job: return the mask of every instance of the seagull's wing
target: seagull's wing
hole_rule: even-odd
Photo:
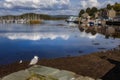
[[[29,66],[30,65],[33,65],[37,63],[39,61],[37,59],[33,58],[30,62]]]
[[[29,65],[33,65],[35,63],[35,59],[34,58],[31,60]]]

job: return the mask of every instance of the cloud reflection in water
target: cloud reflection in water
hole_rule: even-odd
[[[67,40],[69,37],[69,35],[65,34],[61,34],[47,33],[5,33],[7,34],[3,34],[2,36],[11,40],[21,39],[24,40],[33,40],[34,41],[44,39],[48,39],[53,40],[57,38],[61,38],[65,40]]]
[[[7,39],[14,40],[20,39],[23,40],[33,40],[33,41],[45,39],[56,40],[54,39],[60,38],[64,40],[68,40],[71,36],[72,32],[71,34],[69,33],[64,33],[60,32],[62,33],[58,32],[60,33],[48,32],[38,32],[36,33],[8,33],[0,34],[0,37],[9,38]],[[73,34],[78,37],[84,38],[95,39],[97,37],[97,33],[96,35],[88,34],[84,32],[80,32],[80,34],[76,33],[77,34]]]

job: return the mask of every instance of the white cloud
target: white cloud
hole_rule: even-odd
[[[112,6],[115,2],[112,0],[108,0],[104,1],[103,3],[101,3],[100,7],[106,7],[107,4],[112,4]]]
[[[54,8],[54,7],[58,9],[60,9],[64,7],[68,7],[69,6],[69,2],[71,1],[68,0],[6,0],[2,1],[2,3],[3,7],[8,8],[12,8],[19,7],[23,8],[21,7],[27,8],[25,7],[30,8]]]
[[[100,3],[99,4],[98,0],[81,0],[80,3],[80,4],[83,8],[92,7],[98,7]]]
[[[64,14],[68,12],[70,5],[70,0],[0,0],[0,13],[1,11],[0,15],[15,14],[19,14],[31,12],[47,14],[54,14],[52,15],[57,14]],[[65,11],[66,10],[68,11]]]
[[[88,7],[93,7],[93,6],[101,8],[101,7],[105,7],[108,3],[113,4],[116,2],[120,2],[120,0],[0,0],[0,13],[1,11],[0,15],[13,14],[19,14],[31,12],[47,14],[56,15],[78,15],[78,14],[80,10],[80,9],[84,9]]]

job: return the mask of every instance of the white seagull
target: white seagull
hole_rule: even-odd
[[[21,65],[23,61],[21,60],[19,62]]]
[[[38,61],[39,56],[38,58],[38,56],[34,56],[34,58],[30,61],[29,65],[35,65]]]

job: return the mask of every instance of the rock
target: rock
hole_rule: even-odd
[[[63,70],[61,70],[53,68],[42,66],[35,66],[28,69],[29,72],[30,70],[31,75],[33,73],[41,75],[44,75],[49,76],[47,75],[52,76],[58,79],[59,80],[71,80],[69,79],[74,78],[75,73],[69,71]]]
[[[103,80],[101,79],[95,79],[98,80]]]
[[[30,75],[28,71],[26,70],[21,70],[23,71],[16,72],[4,77],[2,80],[26,80]]]
[[[75,79],[76,80],[95,80],[95,79],[88,77],[81,76]]]
[[[35,74],[31,76],[26,80],[59,80],[50,76],[44,76],[36,74]]]
[[[39,65],[35,66],[34,66],[28,69],[29,72],[32,73],[43,75],[53,75],[61,70],[53,68],[42,66],[37,66]]]
[[[29,77],[31,78],[27,79],[28,80],[41,80],[37,77]]]
[[[55,77],[59,80],[69,80],[74,78],[75,77],[75,73],[69,71],[63,70],[61,70],[61,71],[53,75],[51,75]]]
[[[2,79],[0,80],[96,80],[89,77],[80,76],[74,73],[74,72],[63,70],[56,69],[54,68],[42,66],[36,65],[32,67],[25,70],[22,70],[11,74],[7,76],[6,76]]]

